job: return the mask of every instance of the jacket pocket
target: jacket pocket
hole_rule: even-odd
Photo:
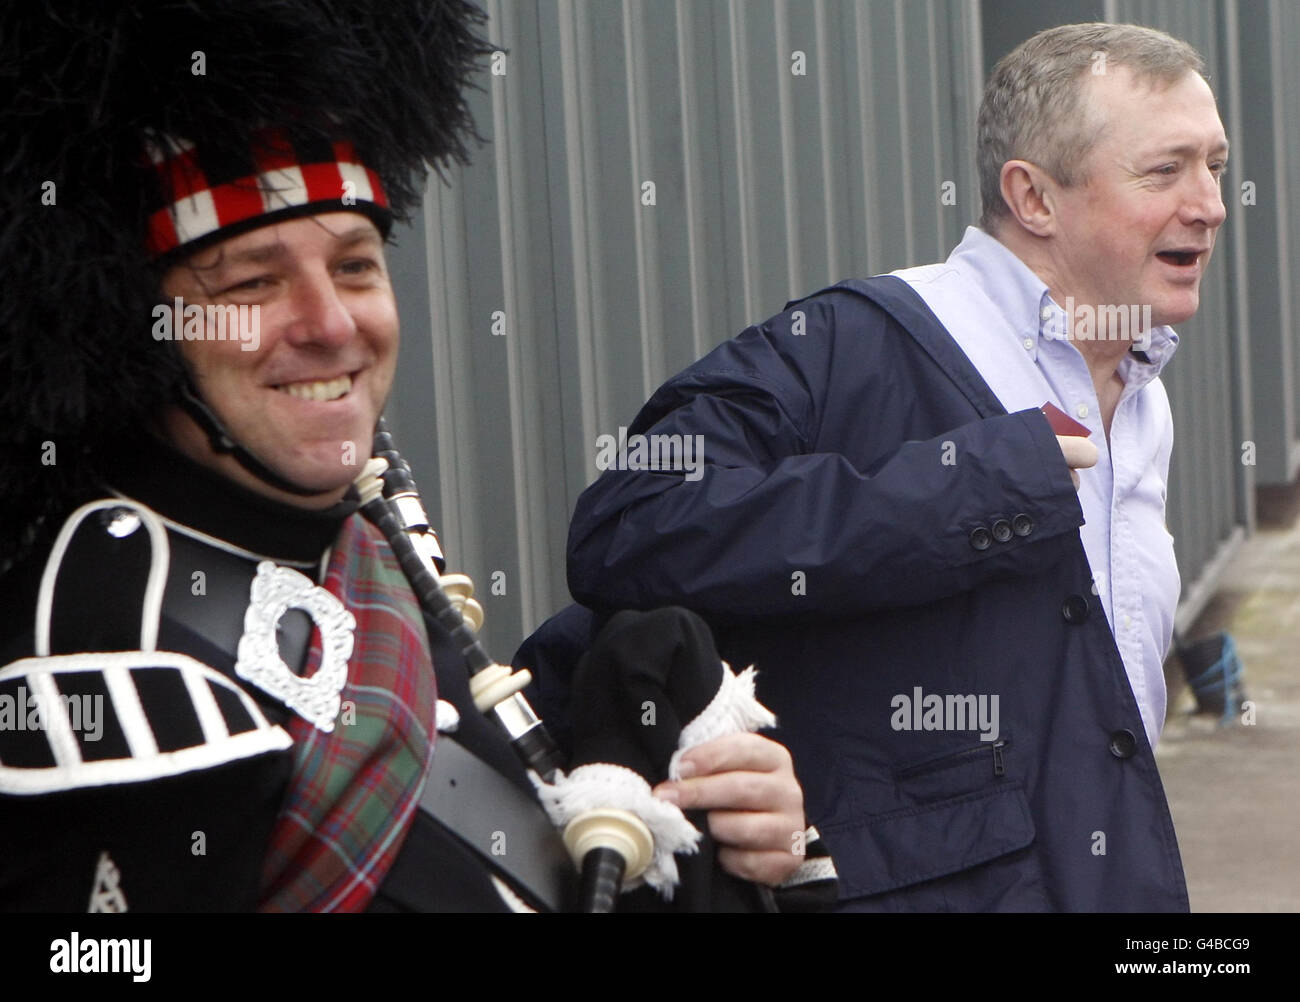
[[[992,742],[983,742],[955,751],[951,751],[894,769],[893,778],[901,800],[905,803],[926,802],[950,798],[1007,783],[1008,768],[1010,753],[1009,736],[1004,735]]]
[[[882,893],[963,871],[1029,846],[1035,839],[1035,830],[1024,788],[1018,783],[1010,783],[862,819],[818,826],[838,866],[841,899]],[[1027,857],[1024,865],[1036,868],[1036,862]],[[1036,875],[1027,874],[1037,884]]]

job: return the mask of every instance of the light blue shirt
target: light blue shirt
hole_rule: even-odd
[[[1085,359],[1064,334],[1067,329],[1065,310],[1052,299],[1045,283],[1002,243],[973,226],[944,263],[895,271],[919,294],[957,342],[1009,413],[1039,407],[1049,400],[1090,429],[1100,457],[1095,468],[1080,470],[1080,501],[1086,522],[1080,531],[1097,593],[1114,635],[1151,744],[1158,740],[1165,716],[1166,694],[1162,665],[1171,638],[1180,585],[1172,538],[1165,524],[1165,503],[1173,430],[1168,398],[1158,376],[1178,345],[1177,335],[1167,326],[1152,329],[1143,360],[1130,351],[1116,370],[1125,385],[1113,418],[1109,447],[1104,433],[1098,399]]]

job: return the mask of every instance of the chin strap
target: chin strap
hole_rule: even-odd
[[[188,376],[180,391],[178,403],[208,436],[212,449],[219,454],[229,454],[246,470],[267,484],[280,490],[302,497],[318,495],[324,492],[314,488],[305,488],[282,477],[271,470],[232,438],[214,412],[199,398]]]

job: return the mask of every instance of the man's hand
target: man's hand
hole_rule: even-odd
[[[1096,446],[1086,438],[1074,436],[1065,436],[1057,435],[1057,440],[1069,468],[1076,492],[1080,486],[1080,479],[1076,470],[1095,466],[1098,461],[1099,454]]]
[[[682,781],[661,783],[653,793],[687,810],[707,810],[709,832],[720,845],[719,860],[725,870],[744,879],[775,886],[790,876],[804,860],[795,850],[803,845],[801,834],[805,828],[802,790],[795,777],[790,754],[783,745],[755,733],[741,733],[719,738],[691,749],[681,757]]]

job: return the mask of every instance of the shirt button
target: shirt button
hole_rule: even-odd
[[[1011,523],[1005,519],[999,519],[993,522],[991,529],[993,537],[998,543],[1004,543],[1012,539],[1013,531]]]
[[[1138,742],[1133,732],[1127,729],[1120,729],[1110,734],[1109,749],[1112,755],[1122,760],[1130,758],[1136,753]]]
[[[1067,623],[1077,625],[1086,621],[1090,612],[1089,604],[1085,596],[1076,594],[1068,596],[1062,606],[1062,616]]]
[[[1021,513],[1015,516],[1012,521],[1012,525],[1013,531],[1016,536],[1025,537],[1032,533],[1034,526],[1032,519],[1026,514]]]
[[[970,544],[975,550],[980,551],[988,549],[992,541],[992,537],[988,529],[982,526],[976,528],[970,533],[969,540]]]
[[[1076,413],[1079,418],[1086,418],[1089,413],[1089,407],[1085,404],[1080,404],[1076,409]]]
[[[1053,315],[1053,311],[1051,307],[1047,306],[1043,306],[1040,310],[1040,319],[1045,321],[1051,319]]]
[[[1034,338],[1026,337],[1023,341],[1023,347],[1027,350],[1032,350],[1034,346]]]

